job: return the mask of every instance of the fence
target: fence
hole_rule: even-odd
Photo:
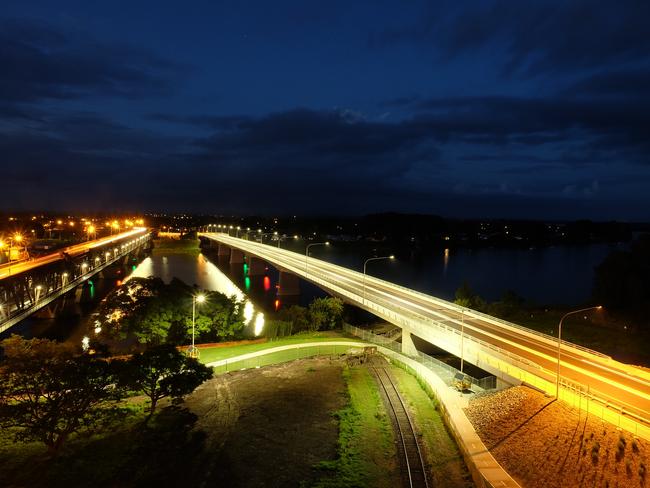
[[[359,347],[359,343],[349,343],[345,344],[332,344],[303,346],[299,345],[291,345],[280,350],[272,350],[266,354],[264,350],[252,357],[227,359],[212,363],[215,374],[220,374],[233,371],[256,368],[279,363],[319,356],[326,356],[333,357],[348,353],[352,349]]]
[[[460,371],[452,366],[422,352],[418,351],[418,357],[411,358],[423,365],[440,377],[446,384],[450,385],[454,377]],[[401,344],[385,337],[374,334],[366,330],[346,324],[344,328],[347,332],[368,342],[379,345],[402,355]],[[465,375],[471,382],[475,386],[483,390],[493,389],[496,388],[496,377],[490,376],[479,379]]]

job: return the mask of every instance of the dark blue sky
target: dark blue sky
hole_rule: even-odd
[[[392,210],[469,217],[576,218],[650,220],[650,23],[650,4],[645,1],[344,2],[330,1],[134,2],[4,1],[0,29],[0,205],[6,209],[152,210],[297,214],[356,214]]]

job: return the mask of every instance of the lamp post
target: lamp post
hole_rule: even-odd
[[[281,241],[286,240],[287,240],[291,237],[284,235],[286,236],[279,236],[277,232],[273,233],[276,235],[277,235],[278,244],[278,248],[280,248],[280,245]],[[298,235],[294,235],[292,239],[297,240],[299,238]]]
[[[308,244],[306,247],[305,262],[305,275],[307,272],[308,261],[309,253],[309,248],[313,246],[317,246],[321,245],[328,246],[330,245],[329,240],[325,242]]]
[[[464,371],[464,308],[461,308],[461,347],[460,368],[460,372],[463,373]]]
[[[264,236],[271,236],[275,234],[277,234],[277,232],[273,233],[269,232],[270,233],[263,233],[261,229],[258,230],[258,235],[260,239],[260,241],[259,242],[263,244],[263,240]]]
[[[556,389],[556,399],[559,399],[559,392],[560,374],[561,362],[560,364],[561,356],[561,340],[562,324],[565,318],[571,315],[576,314],[587,311],[594,310],[601,310],[602,306],[598,306],[590,307],[577,310],[569,312],[563,315],[560,320],[558,330],[558,338],[557,361],[557,366]]]
[[[390,256],[375,257],[367,259],[364,263],[363,269],[362,290],[362,294],[363,302],[365,305],[366,297],[365,287],[366,275],[366,270],[367,264],[371,261],[388,259],[392,260],[395,259],[394,255],[388,255]]]
[[[238,238],[239,231],[242,229],[240,228],[242,227],[238,226],[236,228],[236,238]]]
[[[198,351],[195,345],[195,326],[196,304],[205,303],[205,295],[200,294],[193,297],[192,312],[192,343],[188,351],[189,356],[193,358],[198,358]]]

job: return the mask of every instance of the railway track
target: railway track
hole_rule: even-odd
[[[398,450],[403,460],[403,464],[406,469],[405,485],[411,488],[428,488],[429,486],[424,462],[414,427],[406,407],[396,386],[385,366],[378,364],[381,360],[375,359],[368,365],[377,378],[389,402],[389,412],[397,427],[398,441]]]

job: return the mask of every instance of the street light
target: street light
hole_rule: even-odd
[[[388,255],[390,256],[375,257],[367,259],[364,263],[363,270],[362,289],[362,293],[363,303],[365,304],[366,299],[365,286],[366,274],[366,270],[367,264],[371,261],[388,259],[393,260],[395,259],[394,255]]]
[[[306,248],[305,261],[305,275],[307,272],[308,260],[309,252],[309,248],[313,246],[323,245],[327,246],[331,245],[330,244],[329,240],[325,242],[308,244]]]
[[[192,316],[192,344],[188,350],[189,357],[196,358],[199,356],[197,348],[195,346],[195,322],[196,304],[198,303],[200,304],[205,302],[205,295],[200,294],[193,297]]]
[[[238,238],[239,231],[242,229],[240,228],[242,227],[238,226],[236,228],[236,238]]]
[[[587,311],[594,310],[601,310],[603,306],[595,306],[581,309],[569,312],[563,315],[560,320],[558,330],[558,339],[557,362],[557,367],[556,390],[556,399],[559,399],[560,368],[561,366],[560,362],[561,358],[561,336],[562,326],[563,320],[567,317],[571,315],[576,314]]]

